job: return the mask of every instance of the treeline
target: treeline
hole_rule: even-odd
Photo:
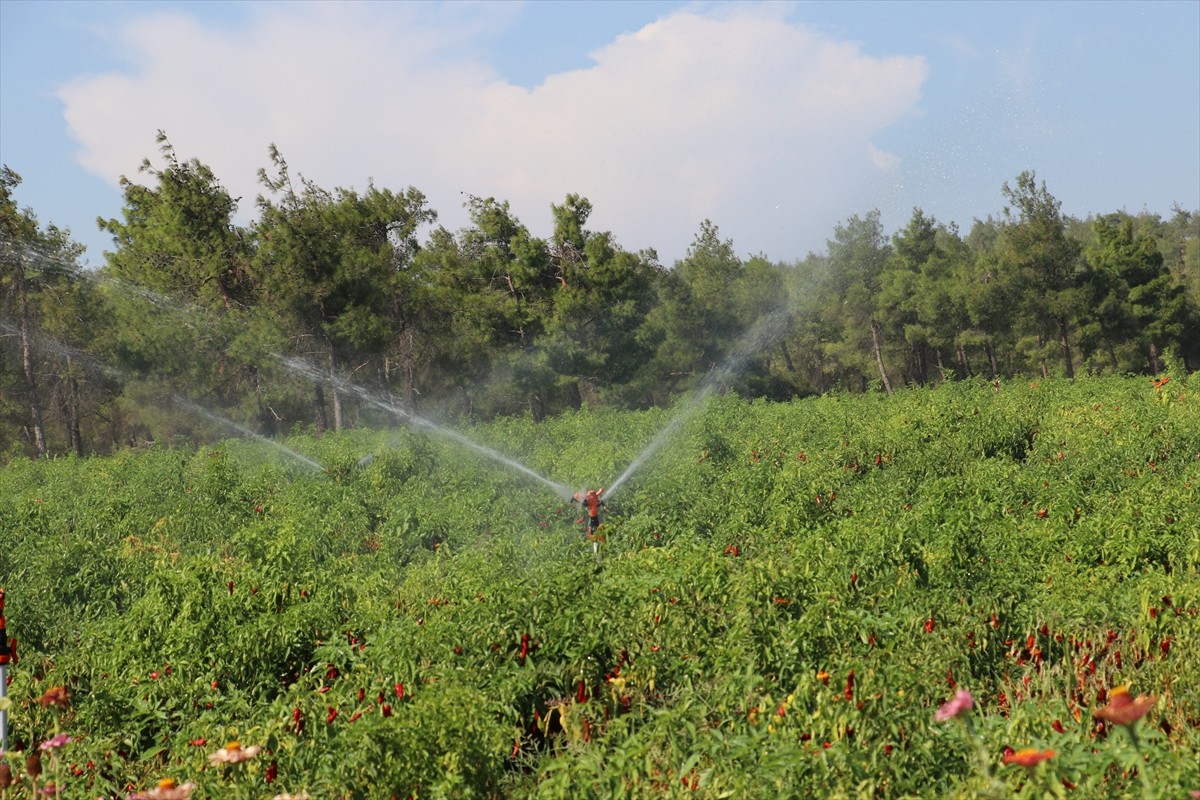
[[[1032,172],[1004,185],[1000,217],[975,221],[967,234],[916,209],[906,227],[888,236],[876,210],[837,225],[825,251],[791,264],[740,255],[714,224],[704,220],[684,259],[666,268],[653,250],[628,252],[611,233],[588,229],[591,203],[573,193],[552,207],[553,235],[535,237],[500,199],[469,197],[470,226],[456,232],[436,225],[436,213],[418,189],[329,190],[295,174],[275,147],[259,177],[258,220],[246,228],[233,222],[238,202],[199,160],[182,161],[161,133],[161,163],[142,162],[146,185],[125,180],[122,218],[97,220],[114,242],[103,267],[91,273],[76,267],[83,248],[12,200],[20,176],[5,167],[0,175],[0,253],[4,309],[0,325],[0,450],[10,455],[104,452],[130,444],[214,435],[214,417],[267,437],[299,427],[323,430],[395,421],[395,411],[444,420],[527,413],[536,418],[584,405],[635,408],[669,403],[737,355],[738,369],[724,371],[725,383],[742,394],[780,399],[835,391],[886,391],[952,379],[1195,370],[1200,363],[1200,212],[1176,207],[1172,217],[1121,212],[1071,219]],[[779,322],[761,334],[764,318]]]

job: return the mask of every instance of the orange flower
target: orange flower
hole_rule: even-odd
[[[69,707],[69,692],[62,686],[57,686],[46,691],[37,701],[42,707],[54,707],[65,708]]]
[[[1120,686],[1111,690],[1109,704],[1095,711],[1095,716],[1112,724],[1131,725],[1147,714],[1157,701],[1157,697],[1153,695],[1140,695],[1135,699],[1130,697],[1127,686]]]
[[[1151,382],[1156,390],[1161,390],[1161,388],[1171,380],[1170,376],[1166,376],[1160,379],[1152,379]]]
[[[1010,753],[1006,753],[1003,760],[1006,765],[1011,764],[1016,764],[1030,770],[1043,761],[1053,758],[1057,754],[1052,750],[1039,750],[1035,748],[1026,748]]]

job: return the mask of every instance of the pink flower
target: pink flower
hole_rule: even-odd
[[[168,778],[160,780],[155,788],[142,793],[132,794],[128,796],[127,800],[187,800],[196,787],[194,783],[189,782],[179,785],[172,779]]]
[[[71,742],[73,738],[63,732],[40,744],[40,749],[45,750],[50,750],[59,748]]]
[[[214,765],[240,763],[254,757],[261,751],[261,747],[257,745],[243,748],[238,741],[231,741],[223,748],[209,755],[209,761]]]
[[[973,696],[967,691],[959,688],[952,699],[938,708],[935,714],[935,721],[944,722],[964,714],[973,708]]]

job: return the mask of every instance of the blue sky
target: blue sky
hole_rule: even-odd
[[[591,229],[610,230],[626,249],[655,248],[666,265],[683,256],[704,218],[713,220],[738,251],[788,262],[822,250],[838,221],[878,208],[890,232],[904,226],[914,206],[962,228],[1003,208],[1002,184],[1031,168],[1073,216],[1124,209],[1170,215],[1173,204],[1200,210],[1200,2],[804,2],[782,3],[578,2],[325,3],[0,0],[0,160],[23,176],[17,199],[88,246],[86,261],[96,266],[109,243],[94,220],[121,214],[120,175],[142,183],[141,159],[157,160],[156,131],[164,128],[181,158],[206,162],[240,202],[238,222],[253,221],[257,169],[267,165],[267,145],[277,143],[293,170],[325,187],[421,189],[448,229],[465,226],[464,195],[497,196],[539,236],[550,231],[550,206],[572,191],[592,200]]]

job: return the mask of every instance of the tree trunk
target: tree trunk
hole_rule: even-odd
[[[324,391],[322,385],[318,383],[314,385],[315,416],[316,434],[319,436],[324,434],[328,428],[328,420],[326,415]]]
[[[529,407],[533,418],[535,422],[540,422],[544,420],[546,414],[544,401],[539,392],[535,391],[530,394],[529,403]]]
[[[1060,321],[1061,341],[1063,350],[1065,374],[1067,378],[1074,378],[1073,357],[1071,348],[1069,342],[1069,330],[1067,321],[1064,319]]]
[[[23,370],[31,416],[32,431],[36,449],[39,457],[47,456],[47,448],[44,428],[33,368],[32,349],[29,334],[29,321],[25,274],[23,266],[18,260],[16,268],[16,280],[18,297],[19,335]]]
[[[278,434],[277,417],[264,399],[260,371],[252,365],[250,368],[260,424],[263,434],[270,438],[274,438]]]
[[[789,351],[785,342],[781,340],[780,342],[780,346],[785,363],[786,368],[789,374],[794,374],[796,370]]]
[[[67,356],[67,386],[66,411],[69,445],[72,451],[80,457],[84,456],[81,433],[80,394],[78,381],[74,374],[71,357]]]
[[[879,341],[879,332],[880,326],[877,321],[872,320],[871,323],[872,348],[882,380],[885,390],[889,396],[893,396],[893,390],[883,363]]]
[[[991,377],[994,379],[998,377],[999,372],[994,342],[991,338],[988,338],[986,342],[986,352],[988,357],[991,370]]]
[[[1158,374],[1160,370],[1159,360],[1157,347],[1152,340],[1149,344],[1149,359],[1151,374]]]
[[[404,387],[405,409],[413,414],[417,409],[415,381],[415,356],[416,348],[414,332],[410,328],[405,335],[407,346],[404,361]]]
[[[335,432],[343,429],[344,423],[343,410],[340,395],[337,386],[337,378],[335,370],[335,361],[331,346],[331,351],[329,357],[329,368],[331,383],[333,414],[333,428]]]

